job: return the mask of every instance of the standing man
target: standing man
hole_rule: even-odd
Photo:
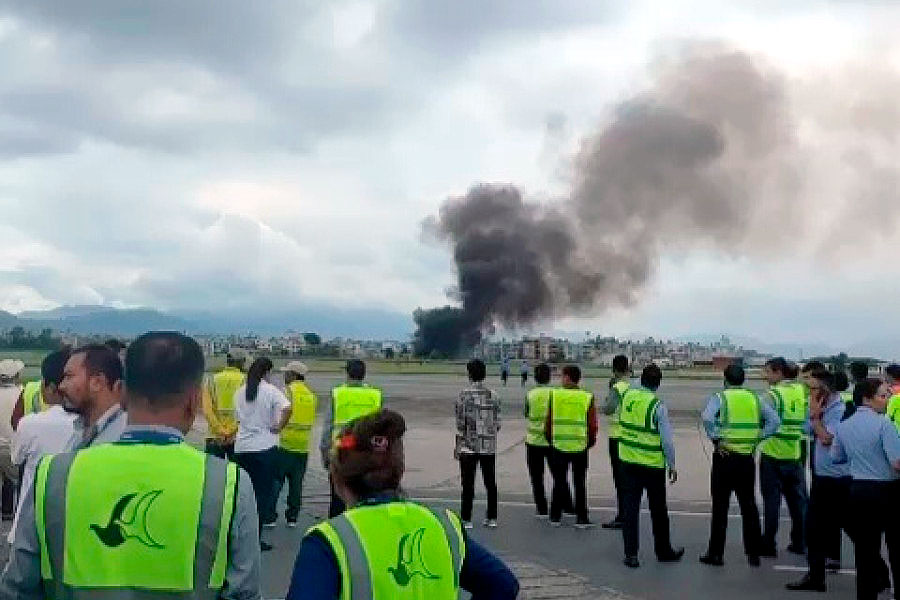
[[[508,357],[504,357],[501,362],[500,375],[501,381],[504,387],[508,384],[507,383],[510,371],[510,362]]]
[[[234,395],[238,388],[244,385],[246,378],[243,372],[247,356],[240,349],[226,354],[226,367],[209,378],[205,387],[203,401],[203,408],[209,431],[209,436],[206,441],[206,452],[221,458],[234,459],[234,443],[238,428]]]
[[[760,444],[760,462],[759,467],[760,487],[764,503],[764,523],[760,556],[777,557],[776,538],[780,519],[781,497],[784,496],[792,522],[789,552],[805,555],[805,539],[804,534],[805,518],[808,501],[805,468],[801,461],[801,445],[804,426],[808,417],[808,407],[799,388],[786,382],[787,361],[782,356],[768,360],[762,372],[770,387],[764,398],[774,409],[781,423],[775,435]]]
[[[630,568],[640,567],[638,555],[640,506],[644,489],[647,493],[656,555],[660,562],[677,562],[684,556],[684,548],[673,548],[671,544],[669,521],[666,499],[666,468],[670,484],[677,481],[673,435],[666,407],[657,394],[662,378],[662,372],[656,364],[650,364],[642,371],[640,388],[627,390],[621,399],[622,408],[619,412],[620,437],[618,441],[622,486],[623,538],[625,555],[624,564]]]
[[[460,515],[465,529],[471,529],[472,507],[474,497],[475,471],[480,466],[487,495],[487,512],[483,523],[486,527],[497,528],[498,504],[496,480],[496,459],[497,437],[501,424],[499,395],[484,386],[486,375],[486,365],[481,359],[472,359],[467,364],[467,370],[470,386],[461,391],[456,403],[456,434],[455,457],[459,460],[462,490]]]
[[[545,435],[552,447],[550,464],[554,482],[550,510],[550,526],[560,526],[568,487],[568,472],[571,464],[575,494],[576,528],[583,529],[594,527],[588,515],[587,495],[588,450],[595,445],[598,429],[596,410],[592,393],[580,388],[581,371],[577,365],[568,365],[563,368],[561,378],[562,388],[553,388],[545,428]]]
[[[286,478],[288,482],[287,508],[285,516],[289,528],[296,527],[297,519],[302,502],[302,485],[307,466],[310,434],[315,418],[318,398],[306,384],[305,379],[308,369],[304,363],[297,361],[291,361],[283,369],[286,394],[292,405],[292,411],[290,419],[280,435],[279,452],[279,465],[274,492],[276,502],[280,494]]]
[[[900,517],[896,514],[900,496],[900,434],[883,416],[892,393],[890,387],[876,378],[858,383],[857,395],[862,402],[857,411],[837,426],[831,450],[833,460],[838,463],[848,462],[852,480],[850,490],[850,502],[854,509],[852,513],[857,574],[857,598],[861,600],[875,600],[880,592],[890,586],[890,579],[885,576],[881,562],[882,537],[885,536],[896,590],[900,577]]]
[[[52,353],[45,357],[41,365],[41,395],[48,407],[46,411],[33,414],[26,414],[19,423],[12,446],[12,461],[20,470],[22,477],[20,489],[25,492],[32,486],[38,462],[45,455],[56,454],[65,451],[75,432],[75,424],[76,414],[65,411],[62,406],[62,396],[59,390],[63,377],[64,368],[69,357],[69,350],[67,348]],[[24,494],[20,496],[16,522],[20,513]],[[8,538],[11,544],[15,531],[15,522]]]
[[[526,387],[528,377],[529,365],[527,361],[523,359],[521,362],[520,367],[521,383],[522,387]]]
[[[539,363],[534,370],[534,377],[537,385],[527,393],[525,404],[525,416],[527,420],[526,445],[526,459],[536,510],[536,518],[548,518],[548,505],[545,490],[544,481],[545,463],[549,468],[550,462],[550,444],[545,436],[544,427],[549,408],[550,395],[552,391],[549,385],[551,377],[550,367],[545,363]],[[574,513],[571,496],[567,483],[565,488],[566,496],[564,508],[564,512]]]
[[[352,359],[347,361],[345,369],[347,378],[345,383],[332,389],[330,405],[323,424],[320,446],[323,467],[328,470],[329,453],[333,444],[343,427],[355,419],[381,410],[383,403],[381,390],[365,384],[366,366],[362,360]],[[329,511],[329,518],[333,518],[343,512],[346,507],[330,481],[331,497]]]
[[[11,554],[0,584],[0,597],[24,600],[95,597],[102,587],[102,598],[188,598],[252,600],[260,599],[257,524],[251,481],[236,465],[200,452],[185,443],[184,437],[200,410],[204,364],[202,351],[195,341],[179,333],[146,333],[131,344],[126,355],[128,426],[118,442],[43,458],[37,469],[35,483],[27,491]]]
[[[0,476],[2,488],[1,494],[2,517],[3,521],[12,521],[15,511],[15,487],[18,477],[16,470],[11,460],[11,447],[14,434],[11,423],[11,419],[14,408],[21,395],[22,389],[19,383],[21,374],[25,366],[21,360],[15,359],[1,359],[0,364]]]
[[[606,529],[621,529],[623,520],[623,496],[619,440],[621,436],[620,415],[621,400],[630,387],[629,378],[630,370],[627,357],[623,355],[618,355],[613,358],[612,364],[613,376],[609,383],[609,391],[603,409],[603,413],[610,416],[609,425],[609,452],[614,486],[616,491],[617,507],[616,516],[610,521],[601,525]]]
[[[64,408],[79,415],[76,431],[67,447],[69,451],[92,446],[117,441],[125,429],[128,420],[122,404],[123,394],[123,365],[117,353],[104,344],[91,344],[73,350],[65,366],[62,380],[59,389],[63,397]]]
[[[790,590],[825,591],[826,558],[834,551],[834,540],[839,542],[841,528],[846,532],[850,529],[849,516],[854,511],[848,510],[850,503],[850,473],[848,464],[834,461],[831,451],[835,433],[844,416],[845,406],[834,387],[834,376],[824,369],[812,372],[808,379],[810,398],[809,420],[805,429],[814,436],[813,471],[806,525],[808,572],[799,580],[785,585]]]
[[[701,416],[708,436],[715,446],[711,476],[712,510],[711,533],[707,552],[699,558],[701,563],[723,567],[729,505],[732,492],[736,495],[741,513],[745,553],[751,566],[759,566],[761,534],[759,514],[755,496],[756,467],[754,453],[759,442],[775,434],[780,424],[779,418],[771,406],[759,400],[755,393],[744,388],[745,374],[743,367],[733,363],[724,370],[725,390],[711,396]]]

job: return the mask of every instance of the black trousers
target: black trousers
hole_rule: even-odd
[[[308,454],[304,452],[293,452],[278,447],[278,467],[273,492],[276,503],[283,488],[286,479],[288,484],[287,507],[284,518],[289,521],[296,521],[302,502],[302,486],[307,466]]]
[[[808,549],[809,576],[817,580],[825,580],[825,561],[833,551],[833,540],[840,537],[841,529],[852,538],[849,516],[853,512],[850,505],[850,488],[851,480],[848,476],[838,478],[813,475],[807,516],[806,533]]]
[[[537,513],[543,515],[548,515],[548,503],[546,495],[544,482],[545,464],[550,470],[550,447],[526,444],[526,461],[532,488],[533,497]],[[574,507],[571,494],[567,483],[565,490],[563,512],[574,513]]]
[[[568,472],[571,465],[575,495],[574,501],[576,517],[580,521],[588,521],[587,496],[587,486],[586,481],[588,465],[588,451],[574,452],[564,452],[551,448],[550,455],[550,466],[553,479],[553,489],[550,508],[550,521],[559,521],[566,506],[569,495],[568,484]]]
[[[619,446],[618,439],[614,438],[609,438],[609,451],[613,481],[616,493],[617,505],[617,509],[616,516],[614,520],[619,521],[623,521],[623,504],[624,500],[623,485],[621,469],[622,462],[619,456]]]
[[[480,464],[484,485],[487,492],[487,504],[486,519],[496,519],[498,514],[498,503],[495,468],[496,464],[496,454],[486,454],[461,453],[459,457],[462,487],[461,509],[460,514],[463,521],[471,521],[476,469]]]
[[[15,512],[15,498],[16,486],[15,482],[4,474],[2,476],[2,492],[0,492],[0,511],[5,518],[12,519]]]
[[[235,452],[235,462],[248,473],[252,483],[257,504],[260,532],[264,523],[272,522],[276,520],[274,488],[278,459],[277,448],[273,447],[262,451],[250,452]]]
[[[228,460],[235,461],[234,444],[235,443],[225,444],[214,438],[206,438],[205,449],[206,453]]]
[[[853,508],[852,513],[857,575],[857,599],[862,600],[875,600],[886,581],[886,574],[881,556],[882,538],[885,537],[895,590],[900,582],[900,519],[897,515],[897,511],[900,506],[900,483],[896,482],[855,480],[850,485],[850,498]]]
[[[799,461],[781,460],[761,455],[759,467],[760,486],[764,504],[764,523],[761,548],[765,550],[777,550],[776,538],[779,526],[782,495],[784,497],[792,521],[791,534],[791,545],[800,550],[805,549],[805,521],[808,502],[808,497],[804,467]]]
[[[654,546],[657,557],[671,553],[670,526],[666,498],[666,472],[664,468],[656,468],[621,462],[622,501],[623,529],[622,527],[625,556],[637,556],[639,547],[639,525],[641,500],[646,489],[654,539]]]
[[[331,476],[329,474],[330,495],[329,514],[329,518],[336,517],[345,511],[346,507],[344,502],[336,492]]]
[[[713,455],[711,479],[712,511],[711,533],[709,543],[708,552],[711,556],[720,557],[724,554],[731,494],[734,493],[738,500],[742,521],[744,551],[747,556],[758,556],[760,551],[760,542],[761,536],[760,519],[755,496],[755,485],[756,467],[753,455],[717,451]]]

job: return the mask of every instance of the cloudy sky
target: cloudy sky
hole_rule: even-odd
[[[777,245],[765,234],[728,252],[726,243],[660,247],[649,281],[629,304],[534,324],[532,329],[673,335],[728,332],[771,340],[847,344],[900,337],[898,226],[900,91],[900,10],[893,2],[721,1],[427,0],[216,2],[112,0],[0,2],[0,309],[16,312],[75,303],[154,307],[171,311],[302,312],[304,307],[376,310],[407,316],[414,308],[446,303],[445,290],[455,282],[451,250],[423,236],[421,223],[447,200],[479,182],[515,183],[531,201],[553,204],[573,188],[573,165],[584,140],[605,127],[618,104],[643,92],[662,64],[686,44],[717,44],[738,50],[777,75],[803,151],[791,158],[803,210],[790,210],[798,200],[778,187],[759,231],[783,232]]]

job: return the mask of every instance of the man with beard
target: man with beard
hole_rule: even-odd
[[[90,344],[74,350],[66,363],[59,389],[63,397],[63,405],[66,410],[78,413],[80,427],[71,438],[65,450],[69,451],[119,440],[126,426],[127,420],[121,401],[123,390],[123,366],[117,353],[106,345]]]
[[[19,423],[13,440],[11,456],[13,464],[21,469],[22,491],[30,488],[34,478],[34,473],[38,463],[43,456],[65,451],[74,434],[76,414],[65,410],[62,404],[63,400],[59,387],[62,381],[64,368],[71,352],[67,348],[52,353],[45,357],[41,365],[41,396],[48,409],[39,413],[25,415]],[[12,544],[15,528],[15,522],[7,540]],[[24,494],[19,498],[19,506],[16,513],[17,522]]]

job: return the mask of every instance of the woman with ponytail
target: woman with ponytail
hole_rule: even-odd
[[[250,476],[254,489],[261,533],[263,525],[274,524],[276,519],[274,490],[277,470],[279,434],[289,420],[292,412],[291,404],[279,389],[266,380],[273,367],[272,361],[264,356],[254,360],[248,371],[246,381],[234,394],[238,429],[235,442],[235,460]],[[271,546],[263,541],[260,535],[261,550],[270,550]]]
[[[342,429],[331,450],[329,465],[334,488],[348,507],[343,514],[312,527],[304,538],[295,565],[287,600],[401,599],[448,600],[458,598],[460,588],[471,592],[473,600],[508,600],[518,596],[518,584],[514,576],[502,562],[472,539],[467,538],[459,517],[450,510],[425,506],[405,499],[401,489],[401,482],[405,467],[403,441],[406,426],[402,415],[389,410],[383,410],[354,420]]]

